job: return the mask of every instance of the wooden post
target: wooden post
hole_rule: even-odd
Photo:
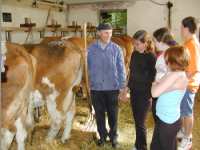
[[[88,24],[84,23],[83,30],[84,45],[83,57],[84,61],[84,69],[85,81],[87,93],[87,99],[89,104],[90,110],[91,112],[92,110],[92,106],[90,92],[89,83],[88,72],[87,57],[87,52],[88,54],[87,47],[87,25]]]

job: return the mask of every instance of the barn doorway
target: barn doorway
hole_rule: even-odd
[[[111,24],[113,27],[113,34],[118,35],[122,35],[127,34],[127,10],[125,9],[109,10],[111,9],[107,10],[107,9],[105,10],[100,10],[100,17],[99,22],[102,23],[111,23]]]

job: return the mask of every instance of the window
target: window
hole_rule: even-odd
[[[11,13],[5,12],[2,13],[3,22],[12,22],[12,17]]]
[[[126,10],[122,9],[124,10],[100,10],[100,21],[98,22],[103,23],[111,23],[111,24],[113,28],[113,33],[116,34],[126,34],[127,32],[127,10],[125,9]]]

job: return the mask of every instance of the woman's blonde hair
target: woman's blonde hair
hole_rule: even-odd
[[[136,40],[137,40],[143,43],[147,43],[147,51],[150,52],[154,53],[155,51],[155,47],[152,39],[150,35],[144,30],[140,30],[138,31],[133,35],[133,39]]]

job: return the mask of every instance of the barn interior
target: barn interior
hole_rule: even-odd
[[[143,28],[151,34],[157,29],[161,27],[169,27],[177,42],[182,43],[180,32],[181,20],[188,16],[194,16],[200,23],[200,13],[199,8],[200,4],[200,0],[115,0],[0,0],[0,40],[4,42],[16,43],[22,45],[36,45],[42,41],[47,37],[80,37],[86,39],[96,38],[96,28],[99,23],[109,22],[113,28],[113,36],[129,35],[131,38],[135,32]],[[76,111],[74,119],[70,138],[64,144],[60,141],[61,133],[64,129],[62,127],[55,139],[50,142],[46,142],[45,139],[49,128],[51,120],[47,112],[46,107],[42,107],[40,111],[40,116],[34,127],[31,140],[26,140],[25,145],[25,150],[111,150],[112,148],[111,144],[106,144],[103,148],[96,145],[95,141],[97,134],[95,119],[90,117],[90,109],[88,106],[89,101],[83,93],[84,96],[76,95]],[[132,115],[130,102],[119,102],[119,129],[119,150],[128,150],[132,149],[135,139],[134,121]],[[194,109],[194,117],[193,140],[192,150],[200,150],[200,89],[196,95]],[[150,109],[147,120],[147,135],[148,149],[151,142],[153,132],[154,124]],[[10,147],[10,150],[17,150],[17,144],[16,140],[13,140]],[[198,27],[198,31],[196,34],[200,42],[200,27]],[[85,44],[83,48],[87,48],[88,44]],[[1,44],[1,53],[3,48]],[[3,110],[1,106],[1,111]]]

